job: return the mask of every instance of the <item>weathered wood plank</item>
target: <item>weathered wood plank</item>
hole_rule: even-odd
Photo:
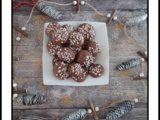
[[[25,106],[15,101],[14,100],[13,104],[14,109],[25,109],[30,108],[28,109],[37,108],[66,108],[85,107],[89,107],[88,100],[90,98],[92,99],[94,104],[98,106],[106,106],[115,101],[125,99],[139,97],[143,95],[144,95],[144,87],[143,87],[141,82],[139,81],[135,81],[120,77],[111,77],[110,79],[110,83],[109,85],[97,86],[79,87],[59,86],[47,86],[43,85],[42,78],[31,78],[27,79],[21,78],[14,79],[15,81],[18,85],[18,89],[27,89],[28,93],[35,94],[39,94],[46,95],[47,97],[47,103],[41,105]],[[145,98],[144,100],[143,100],[135,106],[137,107],[147,107],[146,100]]]
[[[36,119],[41,120],[60,120],[60,118],[61,118],[69,113],[74,111],[76,109],[42,109],[40,110],[35,109],[31,110],[13,110],[17,112],[18,116],[18,118],[14,116],[13,120],[38,120]],[[134,108],[132,111],[118,119],[116,120],[129,120],[127,119],[134,120],[147,120],[147,109],[143,108]],[[107,110],[103,110],[99,112],[98,111],[98,115],[100,120],[104,120],[107,112],[109,111]],[[93,116],[92,115],[88,115],[86,118],[86,120],[93,120]]]
[[[92,0],[84,0],[86,1],[93,6],[98,10],[109,10],[113,9],[128,10],[146,9],[147,9],[147,0],[113,0],[115,1],[111,0],[98,0],[100,1]],[[17,14],[21,13],[25,14],[29,14],[30,10],[31,12],[31,7],[30,7],[26,5],[23,5],[21,6],[15,10],[14,10],[13,14]],[[53,4],[53,7],[58,10],[65,11],[75,11],[76,13],[76,6],[70,5],[72,6],[65,6],[63,7],[56,5]],[[92,11],[94,10],[85,5],[84,6],[80,5],[80,11]],[[72,0],[54,0],[55,1],[53,2],[64,3],[62,4],[66,3],[70,3],[74,1]],[[53,1],[53,0],[47,0],[49,1]],[[39,11],[37,8],[36,11]],[[17,0],[16,4],[18,2]]]

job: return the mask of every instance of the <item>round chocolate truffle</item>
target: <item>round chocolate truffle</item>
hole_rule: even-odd
[[[80,64],[85,66],[88,67],[94,62],[93,59],[92,55],[86,50],[83,50],[77,54],[77,62],[80,63]]]
[[[73,80],[77,82],[81,82],[85,81],[88,75],[88,70],[87,72],[86,68],[83,68],[83,72],[82,75],[77,77],[73,76],[72,77]]]
[[[70,63],[71,62],[75,59],[75,55],[73,51],[68,47],[62,47],[64,48],[60,48],[57,52],[57,55],[59,59],[60,60]]]
[[[71,34],[75,29],[73,25],[66,24],[62,26],[62,27],[66,29],[69,34]]]
[[[84,24],[80,24],[77,29],[77,31],[83,34],[85,39],[85,40],[89,41],[94,39],[93,38],[95,37],[96,32],[93,26],[87,23],[82,23]]]
[[[71,63],[68,68],[68,71],[69,75],[76,77],[81,76],[83,72],[84,71],[79,63]]]
[[[104,71],[104,69],[102,65],[100,64],[92,64],[89,69],[89,73],[92,77],[97,78],[103,75]]]
[[[82,46],[84,42],[84,38],[82,34],[76,31],[75,31],[70,35],[69,39],[70,45],[74,47],[78,48]]]
[[[47,44],[47,48],[49,53],[51,56],[55,56],[57,52],[57,50],[62,46],[56,45],[54,45],[51,41],[50,39]]]
[[[53,72],[56,77],[62,80],[67,79],[69,76],[67,69],[68,65],[69,64],[67,64],[62,61],[57,61],[54,66],[53,68]]]
[[[93,57],[99,56],[97,55],[101,53],[101,49],[99,44],[97,42],[91,41],[86,45],[86,49],[90,52]]]
[[[46,29],[46,34],[51,37],[51,33],[53,33],[57,31],[57,30],[61,28],[61,25],[57,22],[51,22],[53,23],[49,23]]]
[[[51,32],[51,39],[53,44],[57,45],[61,45],[65,43],[66,43],[67,39],[69,38],[69,34],[66,29],[62,28],[58,29],[57,31],[53,32]]]

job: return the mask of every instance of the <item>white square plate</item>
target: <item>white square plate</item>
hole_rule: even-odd
[[[75,82],[75,81],[70,78],[69,78],[65,80],[60,80],[54,76],[53,71],[52,61],[53,57],[49,55],[48,51],[47,50],[47,43],[50,39],[49,36],[46,35],[45,30],[47,26],[50,23],[45,23],[44,28],[44,33],[43,50],[43,83],[46,85],[56,85],[73,86],[88,86],[101,85],[108,84],[109,82],[109,51],[108,36],[107,31],[106,24],[102,22],[89,22],[83,21],[85,22],[76,21],[73,21],[69,22],[58,22],[62,25],[66,24],[70,24],[76,27],[77,29],[77,26],[83,23],[88,23],[94,26],[94,27],[96,31],[96,35],[93,41],[97,41],[100,45],[102,50],[101,54],[98,56],[95,63],[99,63],[103,65],[105,71],[103,75],[102,76],[98,78],[94,78],[89,75],[85,81],[80,83]]]

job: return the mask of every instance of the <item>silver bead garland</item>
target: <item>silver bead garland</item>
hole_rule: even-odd
[[[133,59],[131,60],[130,60],[126,62],[124,62],[118,65],[116,68],[121,71],[121,70],[125,70],[136,66],[140,64],[140,61],[137,59]]]
[[[53,18],[57,20],[61,20],[62,18],[62,16],[61,12],[60,12],[56,10],[51,6],[48,4],[44,2],[40,2],[37,6],[37,7],[40,11]]]
[[[106,120],[114,120],[118,118],[131,111],[134,107],[134,103],[131,101],[126,101],[124,102],[123,102],[117,105],[117,107],[116,107],[112,110],[108,112],[110,113],[107,113],[106,118]]]
[[[46,102],[46,97],[41,95],[34,95],[30,94],[27,94],[20,96],[17,98],[17,102],[21,103],[25,105],[32,105],[37,104],[41,104]]]
[[[147,18],[147,14],[143,14],[143,15],[131,18],[130,18],[126,21],[126,25],[129,26],[133,26],[138,24],[142,22]]]
[[[88,112],[84,109],[80,109],[78,110],[77,110],[63,117],[61,120],[76,120],[83,119],[87,113]]]

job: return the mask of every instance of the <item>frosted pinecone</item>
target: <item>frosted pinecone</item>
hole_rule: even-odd
[[[24,94],[26,95],[19,96],[17,100],[17,102],[21,103],[25,105],[32,105],[37,104],[41,104],[46,102],[46,97],[41,95],[36,95],[28,94]]]

